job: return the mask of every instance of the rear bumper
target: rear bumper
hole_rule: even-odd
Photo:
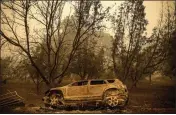
[[[127,105],[129,100],[129,96],[126,97],[121,99],[119,99],[119,106],[126,106]]]
[[[127,91],[126,93],[123,93],[119,95],[118,94],[119,100],[118,99],[119,106],[126,106],[129,100],[129,96]]]

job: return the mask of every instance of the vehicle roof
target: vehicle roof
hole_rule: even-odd
[[[78,80],[74,82],[77,82],[86,81],[99,80],[117,80],[117,78],[113,78],[115,79],[95,79],[83,80]]]

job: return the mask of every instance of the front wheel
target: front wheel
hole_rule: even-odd
[[[52,108],[56,108],[57,107],[64,104],[64,100],[62,94],[58,94],[54,93],[52,95],[51,93],[50,100],[50,104]]]

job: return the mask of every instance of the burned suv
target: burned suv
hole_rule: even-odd
[[[112,107],[123,107],[127,104],[128,100],[128,91],[126,85],[123,84],[120,80],[116,79],[108,79],[106,80],[88,80],[78,81],[65,86],[61,87],[52,88],[45,93],[45,98],[44,96],[42,100],[44,101],[45,106],[49,106],[54,107],[63,106],[71,104],[78,104],[82,103],[96,102],[96,103],[105,105],[107,108],[107,106]]]

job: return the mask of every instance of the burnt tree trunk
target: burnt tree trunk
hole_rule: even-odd
[[[151,85],[152,82],[152,74],[149,75],[149,81]]]
[[[1,34],[0,37],[0,82],[2,81],[2,77],[1,64],[1,46],[2,48],[1,41]],[[1,0],[0,2],[0,30],[1,28]],[[2,89],[1,82],[0,85],[0,94],[2,94]]]
[[[36,84],[37,96],[40,92],[40,82],[39,75],[37,75],[37,80]]]

